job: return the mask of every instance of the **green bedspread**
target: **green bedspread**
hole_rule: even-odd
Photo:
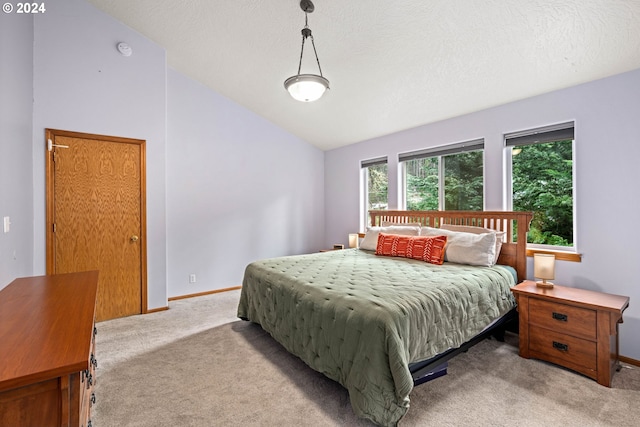
[[[491,322],[516,305],[509,288],[516,283],[510,271],[502,267],[479,267],[445,263],[439,266],[415,260],[378,256],[363,250],[352,249],[270,259],[252,263],[246,268],[237,317],[258,323],[290,352],[299,357],[309,366],[347,387],[354,412],[381,425],[396,425],[409,408],[409,394],[414,386],[408,365],[459,346],[477,334]]]

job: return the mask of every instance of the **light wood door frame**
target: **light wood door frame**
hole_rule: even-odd
[[[84,133],[53,129],[45,129],[45,139],[46,161],[45,169],[46,183],[46,268],[47,274],[54,274],[55,265],[54,252],[55,245],[54,224],[54,214],[55,210],[54,201],[54,171],[53,150],[49,152],[49,144],[55,144],[55,136],[87,139],[92,139],[111,142],[139,145],[140,151],[140,225],[141,229],[140,236],[140,251],[141,304],[140,311],[143,315],[148,312],[147,281],[147,269],[146,206],[146,141],[137,139]]]

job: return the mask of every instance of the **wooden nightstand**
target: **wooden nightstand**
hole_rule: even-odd
[[[512,288],[518,304],[519,320],[519,353],[521,357],[540,359],[566,367],[596,380],[600,384],[610,387],[613,371],[618,365],[618,323],[622,323],[622,315],[629,303],[629,297],[555,285],[552,289],[537,288],[534,281],[525,281]]]

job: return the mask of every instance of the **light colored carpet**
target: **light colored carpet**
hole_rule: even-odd
[[[97,348],[98,365],[96,390],[97,402],[92,411],[93,425],[97,427],[154,426],[372,426],[370,422],[356,418],[351,408],[347,391],[338,384],[313,371],[297,358],[289,354],[258,326],[238,320],[235,316],[240,290],[172,302],[168,311],[98,323]],[[628,366],[614,376],[613,388],[606,388],[580,375],[540,361],[521,359],[517,353],[517,336],[508,336],[507,343],[486,340],[450,362],[448,375],[415,388],[411,395],[411,408],[399,426],[640,426],[640,368]]]

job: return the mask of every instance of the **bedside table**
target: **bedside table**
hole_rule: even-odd
[[[511,289],[518,303],[519,323],[519,353],[521,357],[539,359],[563,366],[596,380],[600,384],[610,387],[613,371],[618,365],[618,323],[622,323],[622,315],[629,303],[628,297],[556,285],[552,289],[537,288],[535,281],[525,281]]]

